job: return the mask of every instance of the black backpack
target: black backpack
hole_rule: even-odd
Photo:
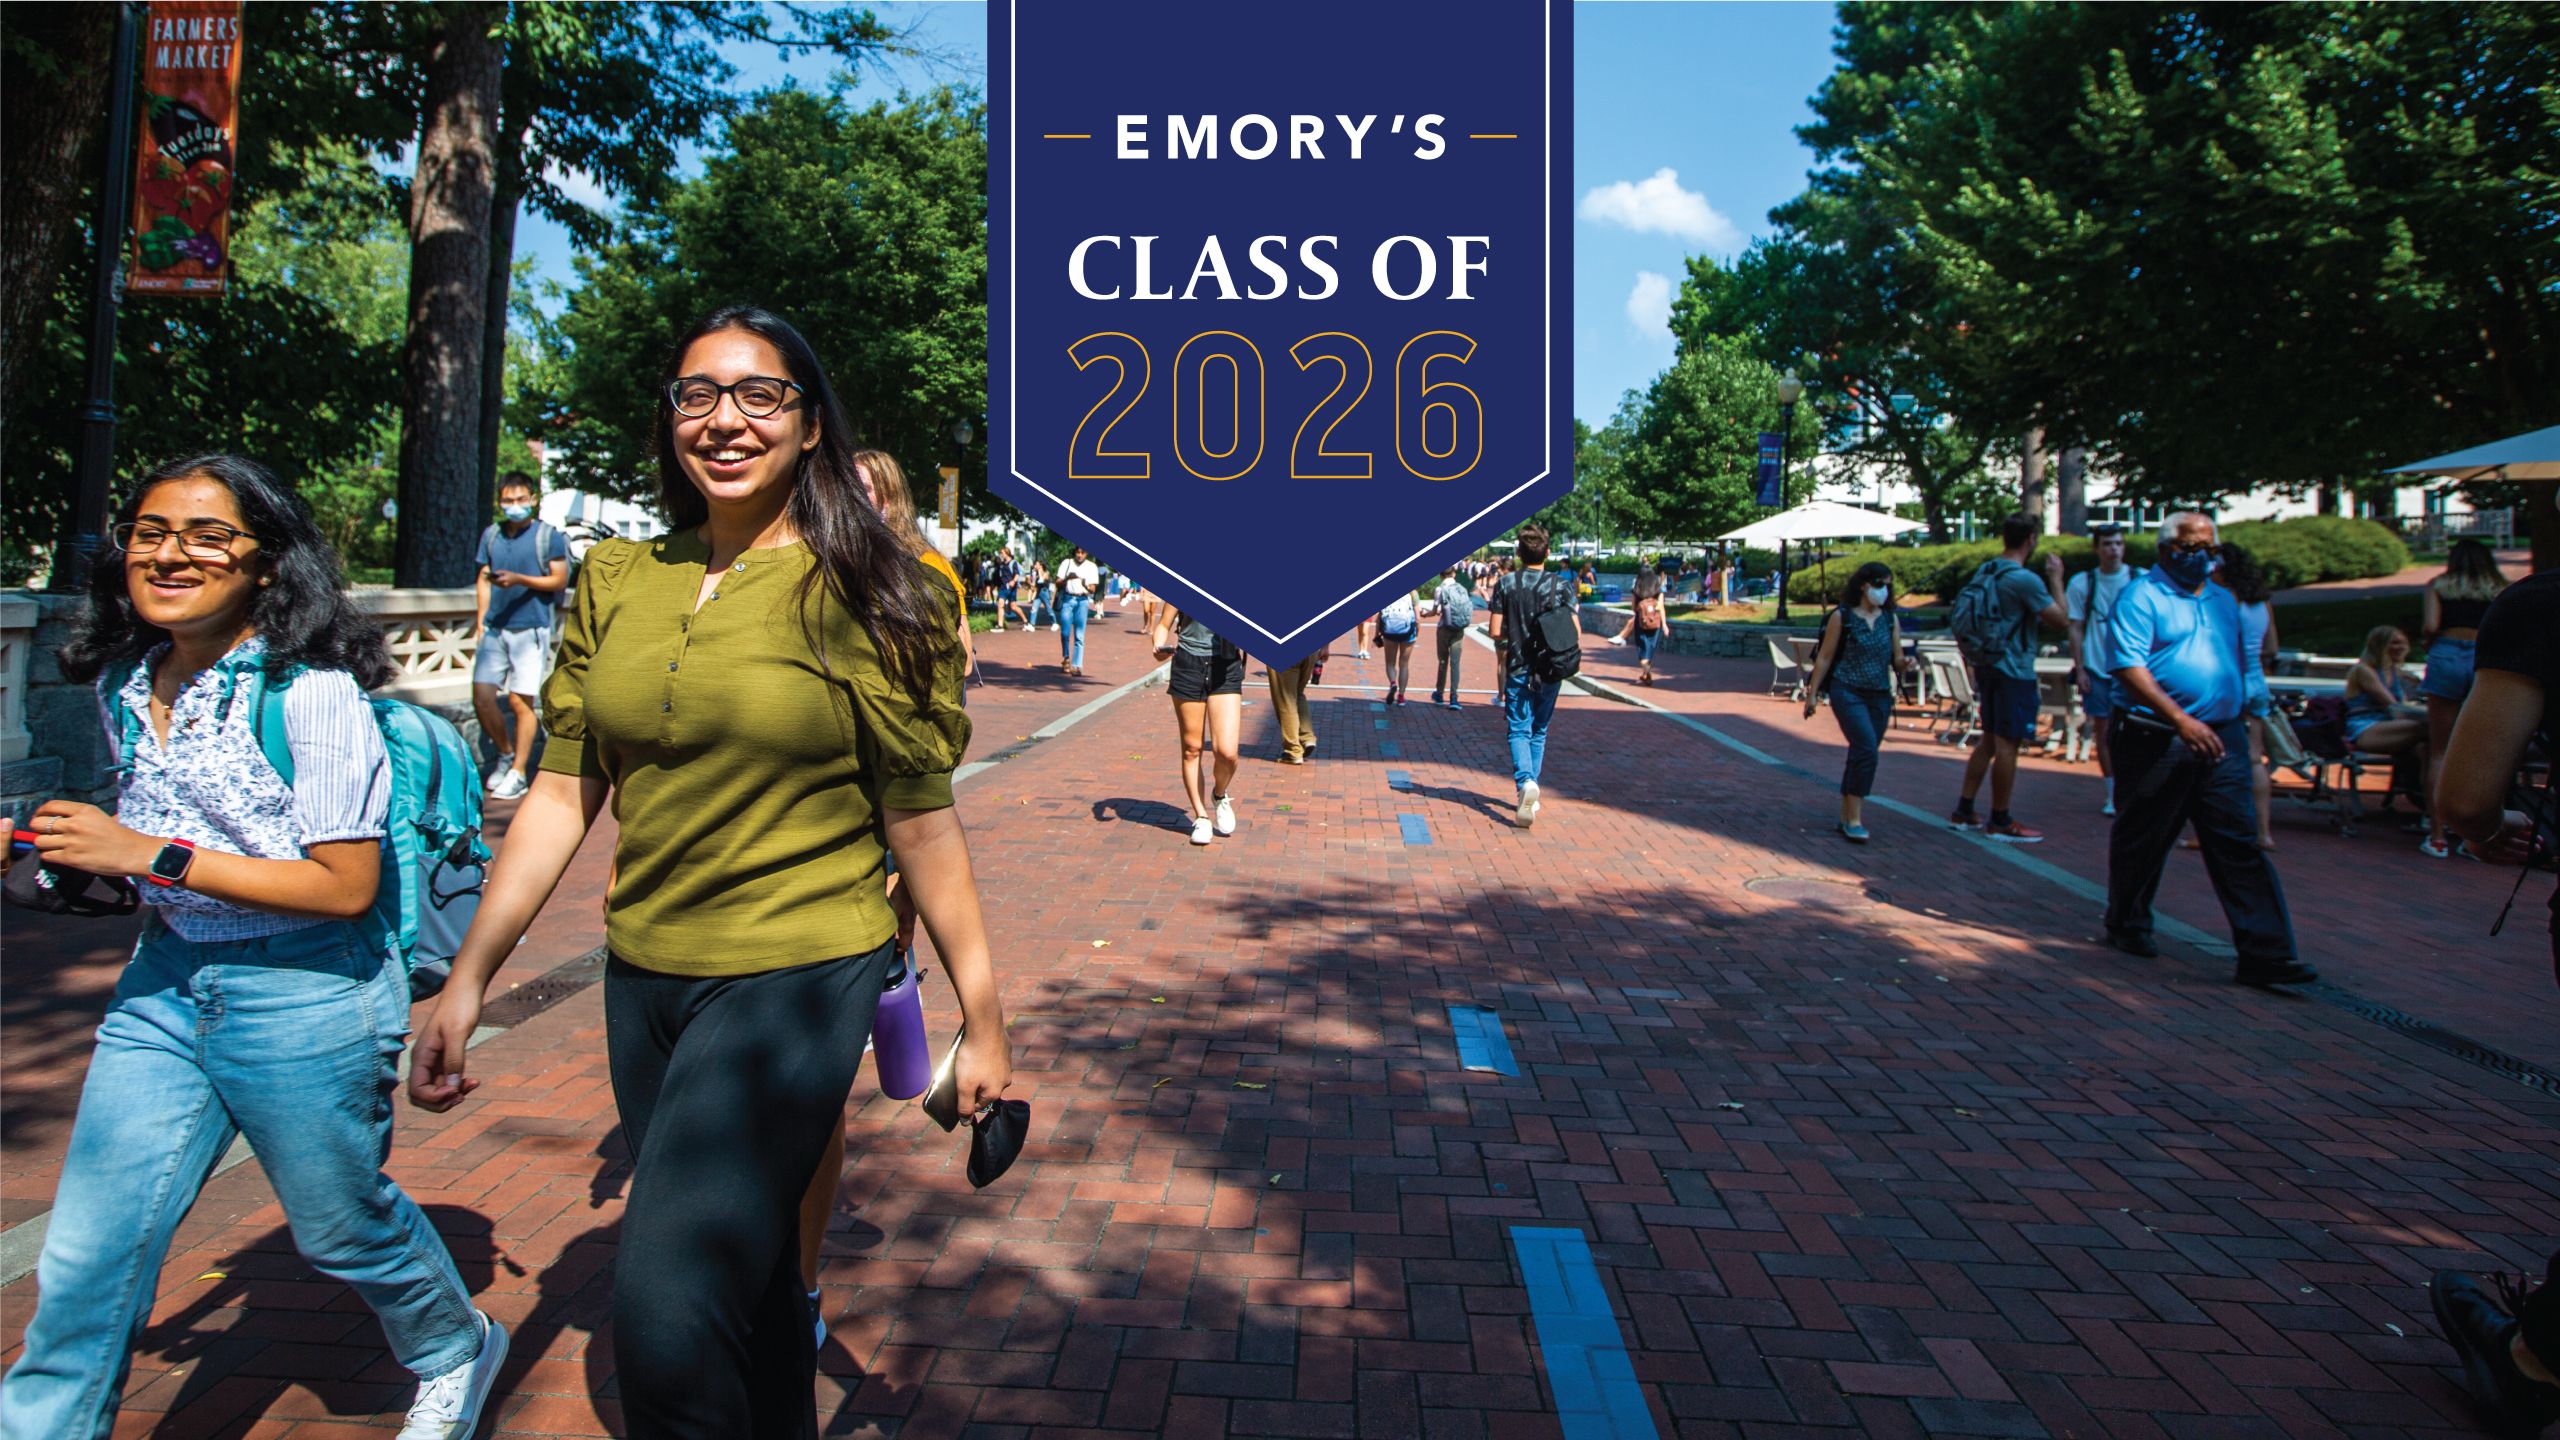
[[[1543,683],[1559,684],[1578,673],[1580,663],[1578,593],[1570,575],[1553,575],[1540,571],[1541,578],[1531,593],[1540,601],[1529,622],[1520,628],[1521,661],[1528,674]],[[1553,581],[1564,580],[1560,587]]]

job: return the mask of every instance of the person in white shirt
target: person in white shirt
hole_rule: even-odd
[[[1099,591],[1100,568],[1079,545],[1056,572],[1062,591],[1058,607],[1058,622],[1062,652],[1062,668],[1069,676],[1081,676],[1087,626],[1093,598]]]
[[[2072,577],[2064,590],[2071,658],[2093,749],[2098,758],[2106,792],[2100,813],[2110,816],[2116,814],[2112,760],[2108,734],[2119,696],[2111,671],[2113,663],[2113,616],[2126,587],[2145,572],[2124,563],[2126,546],[2121,526],[2102,524],[2090,530],[2099,566]]]

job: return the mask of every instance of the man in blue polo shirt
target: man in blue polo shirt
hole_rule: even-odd
[[[2182,831],[2194,825],[2211,882],[2232,929],[2240,983],[2261,986],[2312,982],[2317,972],[2299,961],[2282,890],[2270,856],[2258,846],[2243,703],[2260,658],[2241,642],[2239,607],[2227,589],[2209,583],[2218,538],[2215,523],[2201,514],[2182,511],[2163,520],[2155,568],[2127,587],[2114,612],[2111,666],[2119,692],[2111,733],[2118,814],[2111,833],[2106,938],[2110,946],[2137,956],[2154,956],[2153,903],[2165,864]]]

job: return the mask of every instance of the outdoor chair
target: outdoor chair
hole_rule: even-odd
[[[1924,663],[1932,667],[1934,690],[1939,698],[1940,710],[1933,729],[1936,740],[1947,744],[1970,745],[1978,732],[1978,708],[1971,678],[1960,657],[1952,653],[1923,655]]]
[[[1765,640],[1773,667],[1770,689],[1771,695],[1781,695],[1791,700],[1801,700],[1806,675],[1789,648],[1774,636]]]

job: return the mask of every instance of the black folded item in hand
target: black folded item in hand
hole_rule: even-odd
[[[140,890],[131,879],[96,874],[64,865],[38,862],[31,857],[14,866],[0,892],[10,906],[39,912],[89,918],[129,915],[140,907]]]
[[[971,1119],[972,1135],[967,1173],[974,1187],[984,1188],[1002,1176],[1020,1153],[1027,1135],[1029,1112],[1027,1100],[999,1100]]]

